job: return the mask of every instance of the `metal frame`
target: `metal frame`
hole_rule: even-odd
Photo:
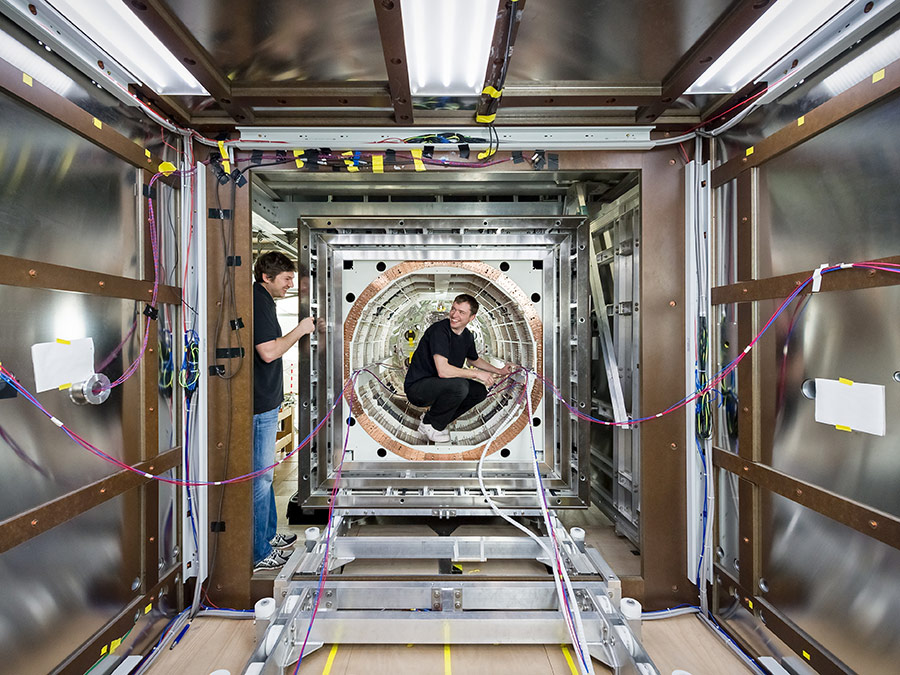
[[[443,219],[415,218],[361,218],[303,219],[300,226],[301,264],[316,271],[309,298],[301,298],[332,326],[344,325],[340,274],[344,260],[371,258],[388,261],[449,259],[538,258],[543,260],[544,325],[558,326],[559,336],[555,341],[550,330],[544,332],[543,354],[546,372],[553,382],[571,381],[570,404],[586,410],[589,400],[589,371],[574,365],[589,363],[588,298],[577,290],[587,287],[587,223],[582,217],[550,218],[463,218]],[[345,462],[338,501],[341,512],[362,515],[381,513],[432,515],[490,514],[475,477],[476,461]],[[588,455],[588,432],[555,400],[546,399],[542,442],[546,454],[541,467],[548,489],[554,491],[555,507],[584,507],[590,500],[585,459]],[[333,486],[333,475],[343,442],[344,422],[339,415],[332,418],[303,455],[298,479],[301,504],[308,508],[327,508]],[[303,376],[307,367],[301,356],[300,398],[302,414],[301,436],[306,434],[331,407],[345,380],[344,351],[332,339],[327,347],[316,340],[312,346],[317,370],[312,382]],[[503,496],[503,505],[518,514],[535,513],[538,508],[530,462],[492,461],[485,464],[485,480]],[[307,401],[314,410],[306,419]]]

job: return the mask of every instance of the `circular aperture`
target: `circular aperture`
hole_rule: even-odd
[[[801,388],[801,392],[806,399],[814,400],[816,397],[816,385],[814,379],[807,379],[802,383]]]

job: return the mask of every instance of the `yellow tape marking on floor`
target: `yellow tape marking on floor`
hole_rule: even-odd
[[[561,648],[572,675],[579,675],[578,671],[571,655],[566,645],[562,643]]]
[[[451,666],[451,658],[450,645],[445,643],[444,648],[444,671],[445,675],[452,675]]]
[[[334,644],[331,649],[323,671],[322,675],[329,675],[338,650],[338,645]]]

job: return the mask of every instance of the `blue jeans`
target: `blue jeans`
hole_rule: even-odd
[[[273,469],[253,479],[253,563],[257,563],[272,552],[270,541],[276,534],[277,522],[277,512],[273,484]],[[255,472],[275,464],[275,446],[279,409],[275,409],[253,416],[253,461],[252,470]]]

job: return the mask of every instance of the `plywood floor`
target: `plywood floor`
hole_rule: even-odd
[[[553,645],[542,646],[502,645],[493,646],[373,645],[327,646],[305,657],[299,671],[303,675],[396,675],[400,673],[439,674],[450,675],[454,672],[470,675],[577,675],[577,668],[568,661],[574,658],[571,649]],[[226,669],[233,675],[239,675],[255,646],[255,628],[252,621],[209,618],[197,618],[174,650],[166,649],[150,671],[152,675],[208,675],[218,669]],[[711,630],[692,615],[659,621],[644,622],[642,642],[662,675],[667,675],[676,669],[686,670],[693,675],[742,675],[750,672]],[[595,669],[598,674],[612,672],[595,661]]]

